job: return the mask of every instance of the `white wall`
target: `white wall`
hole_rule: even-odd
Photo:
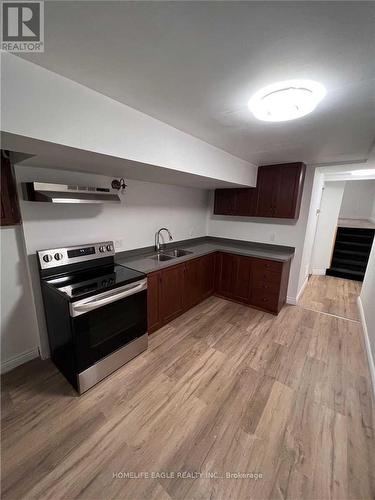
[[[324,183],[324,175],[317,168],[315,171],[308,218],[306,227],[306,231],[301,262],[301,268],[298,286],[298,295],[300,295],[304,287],[307,283],[308,276],[312,271],[311,263],[314,244],[319,218],[319,210],[321,205]]]
[[[1,372],[7,371],[37,356],[38,338],[37,323],[28,274],[22,230],[22,226],[2,227],[0,231],[1,241],[1,360]]]
[[[208,226],[208,234],[212,236],[224,237],[264,243],[291,246],[296,248],[294,257],[292,262],[288,290],[288,300],[291,302],[296,302],[299,290],[301,263],[308,216],[314,176],[314,168],[308,167],[306,173],[300,215],[297,222],[276,221],[271,219],[256,219],[240,217],[236,218],[231,216],[221,216],[213,215],[213,198],[211,201],[211,209]]]
[[[342,203],[339,215],[340,218],[357,219],[369,219],[372,217],[372,213],[375,201],[375,180],[358,180],[354,181],[347,181],[345,186],[344,193],[342,200]]]
[[[371,373],[374,393],[375,393],[375,368],[374,364],[375,356],[375,243],[373,243],[361,291],[359,304],[362,317],[362,321],[364,325],[366,346],[367,350]]]
[[[325,274],[326,269],[329,268],[331,259],[334,241],[336,233],[337,223],[345,187],[345,182],[337,181],[325,182],[321,205],[321,210],[318,221],[312,256],[312,274]]]
[[[207,234],[208,191],[129,180],[127,191],[120,205],[60,205],[30,202],[21,200],[20,204],[23,221],[26,248],[32,281],[39,328],[42,356],[48,355],[48,344],[44,320],[44,314],[40,291],[38,269],[35,254],[36,250],[107,240],[122,241],[115,246],[117,251],[137,248],[154,244],[154,234],[161,226],[167,226],[176,241]],[[109,186],[112,179],[101,176],[17,165],[15,170],[18,183],[29,181],[47,181],[65,183],[75,183],[87,185]]]
[[[2,130],[8,133],[88,151],[212,178],[234,183],[255,186],[257,168],[252,164],[136,110],[107,97],[86,87],[11,54],[1,53],[2,115]],[[18,148],[17,151],[30,152]],[[103,164],[103,174],[105,174],[105,164]]]
[[[371,210],[371,214],[369,220],[375,224],[375,197],[374,195],[373,205]]]

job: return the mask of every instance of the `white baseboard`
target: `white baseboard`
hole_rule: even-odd
[[[368,332],[365,316],[360,296],[357,300],[360,316],[360,318],[363,329],[365,344],[369,367],[372,383],[372,387],[375,399],[375,367],[374,360],[372,354],[370,342]]]
[[[292,305],[297,305],[297,301],[296,297],[288,296],[287,295],[286,303]]]
[[[313,268],[315,269],[312,269],[312,275],[325,275],[326,273],[326,268],[321,269],[317,268]]]
[[[24,352],[12,357],[9,359],[1,363],[1,374],[5,373],[33,359],[38,357],[39,353],[38,348],[34,348],[34,349]]]
[[[302,285],[298,293],[297,294],[296,301],[298,302],[308,283],[309,277],[310,276],[306,276],[305,280]]]
[[[298,301],[307,285],[309,277],[307,276],[299,291],[298,292],[296,297],[294,296],[287,296],[286,302],[289,304],[293,305],[297,305]]]

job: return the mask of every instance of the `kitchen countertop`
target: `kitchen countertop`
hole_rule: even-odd
[[[238,240],[210,237],[203,237],[190,240],[186,240],[170,243],[166,245],[166,251],[177,248],[193,252],[185,256],[175,258],[165,261],[159,261],[153,258],[156,254],[152,247],[148,247],[119,253],[116,253],[115,260],[119,264],[147,274],[202,256],[218,251],[227,252],[244,256],[248,256],[274,260],[281,262],[289,261],[293,257],[295,249],[292,247],[249,242]]]

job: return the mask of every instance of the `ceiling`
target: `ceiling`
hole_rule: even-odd
[[[375,2],[199,2],[51,1],[45,3],[45,52],[41,54],[26,54],[22,57],[131,106],[255,164],[290,161],[304,161],[311,164],[361,160],[366,159],[375,137]],[[261,87],[276,81],[305,77],[321,82],[328,91],[326,98],[312,114],[295,121],[276,123],[261,122],[252,117],[246,106],[251,95]]]

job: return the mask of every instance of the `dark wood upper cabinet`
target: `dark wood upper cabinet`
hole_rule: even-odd
[[[292,219],[298,219],[299,215],[303,188],[306,166],[302,163],[293,163],[289,164],[272,165],[259,167],[257,184],[258,198],[256,213],[257,217],[272,217]]]
[[[21,217],[15,180],[13,168],[8,155],[5,151],[1,150],[1,226],[7,226],[19,224],[21,223]]]
[[[260,166],[258,170],[257,184],[256,188],[248,188],[220,189],[215,191],[215,196],[214,213],[220,215],[227,215],[272,218],[298,219],[299,215],[306,167],[302,162],[296,163]]]
[[[245,188],[241,189],[236,189],[236,215],[241,216],[247,216],[251,217],[256,215],[257,201],[258,194],[257,193],[257,188]]]
[[[256,216],[261,217],[275,217],[276,209],[276,196],[278,185],[279,169],[272,166],[264,166],[258,168],[257,185],[258,197],[257,199]]]
[[[235,215],[236,209],[236,189],[215,189],[214,213],[222,215]]]

